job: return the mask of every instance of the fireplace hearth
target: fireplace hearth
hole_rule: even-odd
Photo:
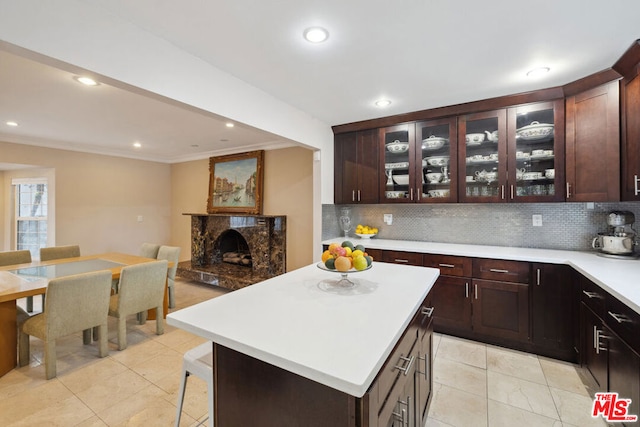
[[[284,273],[286,269],[286,216],[280,216],[203,214],[184,214],[191,215],[192,260],[179,262],[177,274],[182,277],[231,289],[238,289]]]

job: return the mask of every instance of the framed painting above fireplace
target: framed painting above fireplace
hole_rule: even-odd
[[[263,166],[264,150],[215,157],[211,157],[209,166],[210,176],[207,212],[211,214],[220,213],[233,213],[258,215],[262,214],[263,178]]]

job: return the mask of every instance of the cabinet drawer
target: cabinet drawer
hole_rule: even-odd
[[[640,315],[618,299],[610,295],[607,295],[606,302],[606,312],[603,318],[609,327],[632,347],[636,352],[640,353]]]
[[[605,302],[607,294],[604,290],[590,280],[581,275],[579,276],[580,294],[581,301],[597,315],[602,318],[604,318],[604,314]],[[606,322],[610,322],[608,318]]]
[[[530,264],[527,262],[505,260],[485,259],[473,259],[473,277],[483,279],[507,282],[530,283]]]
[[[379,420],[385,420],[389,419],[394,406],[396,402],[396,396],[408,380],[413,381],[414,377],[409,375],[414,364],[418,362],[416,355],[412,351],[414,346],[417,341],[419,321],[417,316],[415,316],[409,326],[385,363],[379,373],[374,386],[377,391],[377,402],[381,405],[377,408]]]
[[[372,257],[374,261],[383,261],[383,250],[379,249],[369,249],[365,247],[365,252]]]
[[[423,266],[422,257],[422,253],[407,252],[401,251],[392,251],[384,250],[383,255],[382,261],[390,263],[403,264],[419,266]]]
[[[464,257],[446,255],[424,254],[423,257],[423,266],[428,267],[439,268],[442,275],[454,276],[471,277],[472,271],[472,259]]]

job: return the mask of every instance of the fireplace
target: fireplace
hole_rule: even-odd
[[[238,289],[284,273],[286,269],[286,216],[202,214],[184,214],[191,216],[192,255],[191,260],[179,263],[177,273],[181,277],[231,289]]]

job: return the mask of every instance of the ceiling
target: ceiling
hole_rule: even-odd
[[[253,0],[215,1],[187,0],[179,2],[156,0],[85,0],[106,16],[114,15],[322,121],[329,126],[562,85],[610,67],[640,35],[637,25],[640,3],[636,0],[617,0],[613,2],[591,2],[587,8],[583,0],[542,0],[531,2],[500,0],[456,2],[444,0],[402,0],[394,3],[378,0],[257,1]],[[217,153],[292,145],[291,141],[239,123],[227,129],[228,119],[106,79],[97,87],[83,87],[72,78],[82,71],[68,66],[0,49],[0,137],[5,141],[138,158],[170,163],[204,157]],[[301,39],[304,28],[318,24],[331,33],[325,44],[312,45]],[[542,79],[526,78],[526,71],[539,66],[547,66],[552,70]],[[385,110],[373,105],[382,97],[393,101]],[[20,125],[11,129],[3,124],[8,120],[17,120]],[[137,140],[144,146],[137,151],[130,145]]]

